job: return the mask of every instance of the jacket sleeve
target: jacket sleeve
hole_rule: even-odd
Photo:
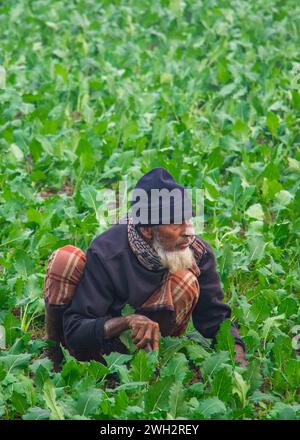
[[[200,287],[200,292],[199,299],[192,316],[194,326],[204,337],[213,339],[213,345],[216,340],[215,338],[221,323],[225,320],[230,318],[231,314],[231,310],[229,305],[223,302],[224,294],[221,286],[219,274],[217,273],[216,266],[216,260],[213,251],[206,241],[205,244],[206,252],[200,261],[199,266],[201,273],[198,279]],[[236,324],[232,323],[231,332],[235,339],[235,343],[241,345],[245,350],[245,346],[239,334]]]
[[[87,260],[83,275],[77,287],[71,304],[65,312],[63,317],[64,335],[67,346],[75,350],[98,350],[104,347],[104,323],[113,316],[108,313],[113,300],[114,293],[113,284],[102,262],[96,253],[90,247],[87,252]]]

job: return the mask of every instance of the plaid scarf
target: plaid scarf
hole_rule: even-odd
[[[159,256],[152,246],[146,242],[136,229],[132,219],[130,216],[127,216],[128,232],[128,241],[131,249],[137,258],[140,263],[149,270],[153,271],[157,271],[163,269],[164,267],[162,264]],[[195,235],[190,245],[190,247],[194,253],[194,258],[197,263],[206,252],[205,247],[200,238]],[[200,269],[195,267],[195,271],[200,275]]]

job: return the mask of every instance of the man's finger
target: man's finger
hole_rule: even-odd
[[[145,347],[143,347],[146,352],[151,352],[152,351],[152,347],[150,343],[147,343]]]
[[[159,346],[159,342],[160,332],[158,327],[156,327],[155,329],[154,327],[153,336],[153,350],[156,351],[158,350]]]
[[[134,343],[138,342],[143,338],[145,333],[145,330],[142,326],[140,329],[139,328],[137,332],[132,338],[132,339]]]
[[[159,329],[158,327],[154,327],[152,331],[152,346],[154,351],[157,351],[158,349],[159,333]]]
[[[145,333],[143,337],[138,343],[136,346],[138,347],[136,348],[141,348],[145,346],[146,344],[150,342],[151,343],[152,341],[151,328],[148,328]]]
[[[141,327],[137,326],[136,326],[132,328],[131,331],[131,335],[133,338],[136,337],[136,336],[141,329]]]

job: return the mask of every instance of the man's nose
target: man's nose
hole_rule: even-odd
[[[195,230],[193,225],[191,221],[189,220],[187,221],[185,221],[182,223],[183,227],[183,236],[188,236],[195,235]]]

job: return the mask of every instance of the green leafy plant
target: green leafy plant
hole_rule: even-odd
[[[299,26],[300,8],[298,0],[219,1],[188,1],[89,2],[88,9],[83,2],[42,0],[38,2],[8,0],[0,6],[0,326],[3,336],[0,343],[0,419],[62,419],[299,419],[299,353],[300,169],[299,128],[300,105]],[[241,335],[247,347],[248,368],[241,369],[234,358],[234,342],[230,332],[230,319],[221,324],[214,348],[190,323],[186,332],[179,338],[165,337],[160,339],[159,353],[136,351],[128,330],[120,337],[129,350],[129,355],[112,354],[105,356],[106,366],[96,362],[78,362],[65,349],[62,370],[54,374],[52,363],[45,356],[43,288],[48,259],[55,249],[69,243],[86,250],[94,237],[109,227],[112,213],[124,213],[124,207],[105,206],[102,189],[115,190],[124,178],[130,191],[142,174],[157,166],[165,167],[186,187],[204,190],[205,228],[196,230],[214,249],[226,300],[232,308],[231,320],[239,322]],[[122,313],[132,313],[127,307]]]

